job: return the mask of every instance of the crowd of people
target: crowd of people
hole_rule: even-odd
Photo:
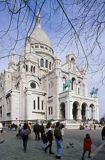
[[[42,142],[42,147],[45,153],[49,152],[49,154],[54,154],[54,152],[52,150],[52,144],[54,139],[55,139],[56,145],[56,151],[55,155],[56,159],[61,159],[62,152],[63,148],[63,140],[64,130],[63,132],[64,125],[59,122],[58,122],[54,125],[49,121],[45,127],[42,122],[42,124],[39,124],[37,121],[33,126],[33,131],[35,135],[35,140],[41,140]],[[16,135],[17,138],[21,138],[23,142],[23,147],[25,153],[27,149],[27,146],[29,135],[30,134],[32,130],[31,126],[27,123],[23,123],[25,124],[23,126],[19,125],[18,129],[18,133]]]
[[[27,149],[27,147],[28,139],[30,134],[32,131],[33,130],[35,136],[34,138],[39,141],[40,139],[42,142],[42,147],[45,153],[49,152],[49,154],[54,154],[56,158],[57,159],[61,159],[63,148],[63,143],[64,129],[64,125],[59,122],[56,122],[53,126],[50,120],[45,127],[42,122],[40,125],[37,121],[32,128],[31,124],[25,123],[22,125],[20,124],[18,128],[18,133],[15,135],[20,138],[21,138],[23,142],[23,148],[25,153]],[[91,158],[91,152],[92,140],[89,133],[87,133],[84,138],[83,141],[83,147],[82,160],[84,160],[85,153],[88,152],[88,158]],[[102,140],[105,140],[105,125],[102,129],[101,136],[102,136]],[[56,146],[56,152],[54,153],[52,149],[52,145],[54,139],[55,140]],[[94,125],[94,130],[96,129]]]

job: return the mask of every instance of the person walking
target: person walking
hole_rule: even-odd
[[[92,126],[94,126],[90,123],[89,127],[90,129],[91,130],[92,130]]]
[[[53,136],[53,132],[51,126],[52,125],[51,122],[48,122],[47,127],[46,125],[47,131],[46,132],[48,143],[49,144],[45,147],[45,151],[46,153],[49,147],[49,154],[53,154],[52,150],[52,146]]]
[[[96,124],[94,122],[94,130],[96,130]]]
[[[18,133],[16,135],[17,138],[21,138],[21,131],[22,127],[20,123],[18,129]]]
[[[56,144],[56,157],[55,155],[56,159],[61,159],[61,156],[63,148],[63,144],[62,131],[62,127],[60,126],[60,122],[57,122],[55,128],[54,133]]]
[[[40,126],[37,122],[33,127],[33,130],[35,134],[35,140],[40,140]]]
[[[102,129],[101,133],[102,139],[103,140],[105,140],[105,125]]]
[[[26,152],[27,148],[28,137],[30,133],[30,130],[27,123],[24,123],[23,128],[21,130],[21,135],[23,142],[23,146],[24,152]]]
[[[44,126],[42,122],[39,128],[40,133],[41,137],[42,140],[43,136],[43,135],[45,131],[44,130]]]
[[[88,152],[88,158],[91,158],[91,149],[92,141],[89,134],[86,134],[85,139],[84,137],[83,148],[82,160],[84,160],[84,157],[87,150]]]
[[[42,136],[42,147],[45,151],[45,149],[48,145],[48,141],[47,136],[45,132],[45,130]]]

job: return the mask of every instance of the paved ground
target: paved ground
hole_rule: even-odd
[[[105,160],[105,142],[103,142],[102,145],[99,146],[96,151],[93,155],[93,156],[92,160]]]
[[[30,138],[28,142],[28,149],[26,153],[23,152],[22,144],[22,140],[21,139],[17,139],[15,135],[16,135],[16,132],[14,131],[10,131],[6,130],[5,132],[0,135],[0,142],[3,142],[1,143],[0,144],[0,160],[55,160],[55,159],[54,155],[49,155],[49,154],[44,152],[41,147],[41,141],[35,141],[34,139],[34,135],[35,134],[31,133]],[[82,150],[83,144],[83,140],[86,133],[89,133],[91,136],[93,143],[92,148],[92,152],[93,156],[92,160],[104,160],[101,158],[97,159],[94,157],[97,157],[97,150],[98,150],[100,145],[103,143],[101,139],[101,130],[65,130],[64,143],[64,147],[62,156],[62,160],[81,160]],[[53,152],[55,152],[55,142],[53,142]],[[105,150],[105,146],[100,149],[104,152]],[[74,147],[71,146],[70,143],[74,143]],[[85,160],[87,160],[87,154],[85,157]],[[5,140],[4,142],[1,140]],[[105,158],[103,159],[105,160]]]

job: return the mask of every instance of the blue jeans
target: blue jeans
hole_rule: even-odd
[[[55,139],[56,141],[56,156],[60,156],[61,158],[61,154],[63,149],[63,140],[61,139],[62,140]]]

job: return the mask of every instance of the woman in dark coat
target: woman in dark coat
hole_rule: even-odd
[[[24,123],[23,128],[21,130],[21,134],[23,142],[24,153],[25,151],[26,153],[28,139],[28,135],[30,134],[30,130],[27,123]]]
[[[52,146],[53,136],[53,132],[51,126],[52,125],[49,121],[46,127],[47,129],[47,133],[46,131],[47,138],[49,143],[45,149],[45,153],[49,147],[49,154],[53,154],[52,150]]]

